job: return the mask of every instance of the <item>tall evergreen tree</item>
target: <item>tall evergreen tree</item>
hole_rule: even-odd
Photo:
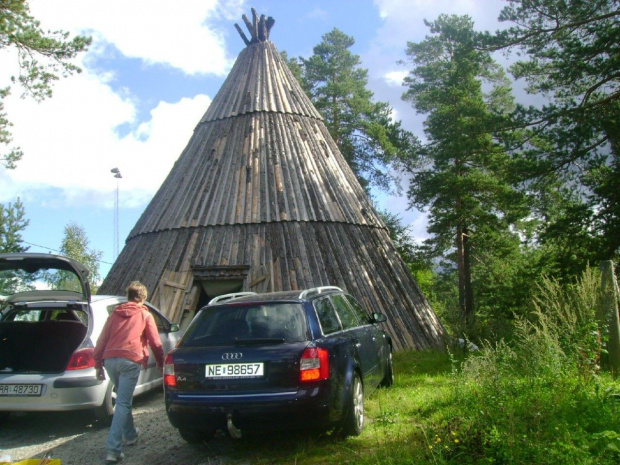
[[[512,187],[509,157],[494,136],[504,123],[504,116],[514,108],[509,83],[501,68],[494,62],[489,53],[478,49],[472,20],[468,17],[441,15],[435,22],[426,22],[432,34],[419,43],[409,42],[406,53],[413,67],[405,81],[408,89],[402,97],[413,105],[418,112],[426,115],[425,132],[428,140],[420,153],[419,167],[412,172],[408,195],[411,206],[429,210],[429,230],[433,235],[431,241],[436,255],[448,254],[458,271],[458,289],[460,314],[465,328],[470,329],[474,320],[474,290],[472,274],[472,262],[476,251],[484,250],[491,237],[501,232],[508,234],[512,225],[525,214],[522,195]]]
[[[325,119],[326,125],[332,137],[364,188],[368,190],[370,185],[386,190],[393,186],[394,176],[388,169],[406,160],[417,143],[417,139],[409,132],[403,129],[401,123],[392,119],[392,110],[387,102],[373,102],[373,93],[367,89],[368,79],[368,70],[361,67],[360,57],[349,50],[355,43],[354,39],[336,28],[322,37],[322,42],[313,48],[313,55],[309,58],[289,59],[284,52],[283,56],[316,107]]]
[[[620,255],[620,65],[620,2],[616,0],[506,0],[508,5],[502,10],[499,20],[513,24],[508,28],[485,36],[487,46],[494,50],[518,51],[520,59],[512,66],[512,73],[518,79],[525,79],[528,93],[539,95],[545,104],[538,107],[518,108],[518,123],[526,131],[517,150],[526,154],[530,189],[539,188],[535,193],[541,198],[542,190],[557,186],[558,179],[565,181],[552,196],[567,192],[571,195],[552,208],[556,213],[544,213],[551,228],[542,230],[542,237],[549,243],[557,240],[558,250],[567,251],[560,256],[557,268],[561,268],[576,251],[574,245],[566,244],[563,239],[569,234],[582,239],[580,252],[574,259],[582,270],[589,262]],[[570,266],[571,273],[580,270]]]
[[[25,216],[25,212],[22,201],[18,198],[14,205],[10,203],[6,206],[0,203],[0,253],[11,253],[24,252],[28,249],[23,244],[21,234],[29,224],[29,220]]]
[[[26,252],[28,248],[23,243],[21,234],[28,225],[29,221],[25,216],[25,210],[19,197],[14,204],[10,203],[7,205],[0,204],[0,253],[13,253]],[[20,272],[8,271],[4,271],[0,273],[0,295],[7,295],[24,290],[30,289],[31,279],[28,274]]]

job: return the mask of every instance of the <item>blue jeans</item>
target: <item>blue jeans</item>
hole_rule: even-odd
[[[119,455],[122,449],[122,441],[123,437],[128,440],[134,439],[137,435],[133,420],[132,409],[133,393],[137,383],[141,368],[141,364],[124,358],[110,358],[104,360],[104,365],[107,373],[116,388],[116,400],[114,413],[106,444],[106,452]]]

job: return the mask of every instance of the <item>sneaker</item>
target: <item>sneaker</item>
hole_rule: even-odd
[[[125,445],[130,446],[132,446],[136,444],[138,440],[138,438],[140,434],[140,429],[135,427],[136,435],[133,439],[127,440],[125,441]]]
[[[107,453],[106,460],[106,464],[114,464],[118,463],[124,459],[124,455],[121,451],[121,453],[117,455],[113,453]]]

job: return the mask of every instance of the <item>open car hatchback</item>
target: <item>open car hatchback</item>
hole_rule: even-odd
[[[115,394],[110,379],[100,380],[96,379],[93,356],[94,346],[109,314],[116,305],[127,300],[121,296],[91,296],[88,280],[88,271],[82,264],[66,257],[47,254],[18,253],[12,254],[0,254],[0,294],[4,295],[0,303],[0,413],[36,411],[63,411],[83,409],[92,409],[102,424],[109,424],[113,415]],[[178,326],[172,323],[154,307],[146,303],[155,320],[166,353],[178,340]],[[148,367],[141,371],[134,395],[162,387],[162,376],[151,355]],[[49,285],[52,289],[40,289],[42,283]]]

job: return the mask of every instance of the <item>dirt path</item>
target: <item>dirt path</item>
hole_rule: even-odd
[[[0,424],[0,456],[7,453],[14,462],[30,458],[41,458],[48,451],[52,450],[52,458],[61,459],[62,465],[100,465],[105,463],[105,444],[108,428],[98,426],[90,412],[69,412],[67,413],[33,413],[16,416],[12,415]],[[183,440],[178,433],[169,423],[164,411],[163,393],[157,392],[138,397],[134,401],[134,417],[136,425],[141,429],[140,441],[134,446],[124,448],[125,458],[122,465],[215,465],[239,463],[226,458],[226,451],[233,447],[232,439],[225,437],[215,438],[207,444],[199,446],[190,445]]]

